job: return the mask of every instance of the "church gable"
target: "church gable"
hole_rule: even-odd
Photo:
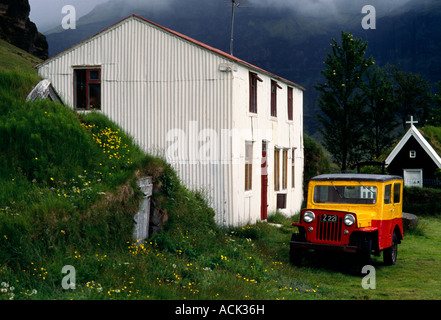
[[[441,168],[441,158],[438,154],[425,138],[419,130],[414,126],[411,120],[411,127],[402,138],[389,155],[385,161],[389,174],[400,175],[404,177],[405,185],[412,186],[424,186],[430,181],[434,179],[437,169]]]
[[[403,169],[423,169],[424,174],[424,178],[429,179],[434,179],[434,173],[438,166],[431,157],[417,140],[414,136],[411,136],[398,152],[388,166],[388,171],[390,174],[403,175]]]

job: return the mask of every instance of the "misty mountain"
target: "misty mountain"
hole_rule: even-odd
[[[322,80],[320,72],[323,68],[323,63],[332,38],[339,40],[341,31],[352,32],[355,36],[368,41],[368,54],[373,56],[377,65],[400,65],[403,70],[421,74],[426,77],[433,83],[441,79],[441,0],[394,0],[390,1],[374,0],[369,1],[376,9],[376,29],[363,30],[361,22],[365,14],[361,13],[364,2],[343,0],[339,1],[308,1],[309,7],[304,5],[306,1],[280,1],[272,0],[258,1],[250,0],[241,2],[249,5],[235,9],[234,40],[234,55],[242,59],[290,80],[304,86],[307,90],[304,95],[304,117],[305,131],[312,136],[317,132],[316,115],[319,111],[316,104],[317,94],[313,85]],[[178,0],[152,0],[148,1],[132,0],[127,1],[109,0],[78,20],[76,30],[64,30],[60,27],[45,33],[49,46],[50,57],[130,15],[135,14],[226,52],[230,52],[231,8],[227,0],[214,1]],[[314,4],[323,4],[318,11]]]
[[[48,44],[45,38],[45,36],[38,31],[36,25],[29,19],[30,7],[28,0],[0,0],[0,38],[22,49],[41,59],[46,59],[48,56]]]

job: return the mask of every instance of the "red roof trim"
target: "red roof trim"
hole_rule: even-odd
[[[61,52],[52,57],[51,57],[40,63],[35,66],[37,68],[42,65],[58,56],[59,56],[79,45],[99,35],[121,23],[127,20],[132,18],[136,18],[143,21],[148,23],[169,33],[179,37],[190,42],[233,61],[247,66],[251,68],[266,74],[274,78],[296,87],[304,91],[307,89],[289,80],[285,79],[265,70],[251,64],[247,62],[201,42],[180,33],[164,27],[139,16],[134,14],[133,14],[117,22],[97,33]]]

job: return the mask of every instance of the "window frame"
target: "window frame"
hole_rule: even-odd
[[[271,108],[271,117],[277,118],[277,89],[282,89],[282,88],[277,82],[277,81],[272,79],[271,82],[270,89],[271,99],[270,104]]]
[[[394,204],[398,204],[401,203],[401,183],[397,182],[398,183],[394,183],[393,188],[393,202]]]
[[[287,87],[287,117],[288,121],[293,121],[293,91],[294,91],[292,87]]]
[[[282,156],[282,190],[284,190],[288,189],[288,153],[289,149],[283,149]]]
[[[280,191],[280,150],[279,148],[275,148],[274,151],[274,190],[276,191]]]
[[[250,113],[257,114],[257,97],[258,81],[260,82],[264,81],[257,75],[257,73],[249,71],[249,111]]]
[[[271,80],[271,88],[270,86],[271,94],[271,116],[273,117],[277,117],[277,85],[276,87],[277,82],[275,80]]]
[[[294,147],[290,149],[292,150],[291,158],[291,188],[294,189],[295,187],[295,176],[296,178],[295,169],[295,154],[296,148]]]
[[[384,199],[383,203],[386,204],[392,204],[393,195],[392,184],[388,184],[384,186]]]
[[[81,66],[74,66],[73,69],[73,88],[74,92],[73,97],[73,104],[74,110],[86,111],[95,110],[102,110],[102,80],[101,82],[102,76],[102,70],[100,66],[89,66],[85,67]],[[78,92],[77,73],[81,71],[85,71],[85,99],[86,99],[84,108],[78,106]],[[91,108],[91,85],[96,85],[99,84],[99,107]],[[91,72],[98,72],[98,79],[91,79]]]
[[[252,175],[253,169],[252,171],[253,163],[253,141],[245,141],[245,155],[244,159],[245,165],[245,191],[251,191],[252,189]]]

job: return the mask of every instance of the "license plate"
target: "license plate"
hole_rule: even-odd
[[[338,216],[336,215],[331,215],[323,214],[321,217],[321,222],[328,222],[333,223],[337,222],[338,218]]]

